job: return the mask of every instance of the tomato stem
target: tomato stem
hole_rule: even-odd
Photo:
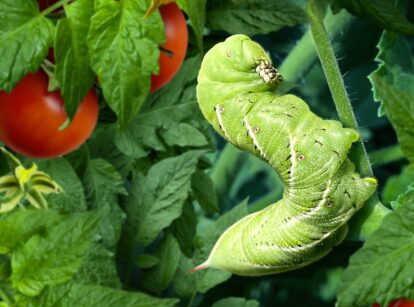
[[[160,51],[166,53],[168,57],[173,58],[174,56],[174,52],[161,46],[159,46]]]
[[[316,50],[320,60],[330,90],[336,107],[339,118],[345,127],[349,127],[354,129],[359,132],[359,127],[349,98],[344,83],[330,40],[323,21],[326,8],[325,2],[314,0],[307,0],[307,12],[310,29]],[[360,239],[364,239],[368,236],[381,224],[383,217],[391,211],[382,204],[379,199],[378,193],[374,193],[374,195],[368,200],[366,204],[351,221],[351,232],[348,237],[356,240]],[[356,164],[362,176],[373,176],[373,173],[367,152],[363,143],[360,141],[355,145],[355,149],[351,154],[354,158],[353,160]]]

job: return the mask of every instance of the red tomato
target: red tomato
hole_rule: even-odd
[[[409,301],[406,299],[399,299],[391,302],[388,306],[389,307],[414,307],[414,301]],[[378,304],[373,304],[373,307],[380,307],[380,305]]]
[[[154,92],[161,88],[175,76],[183,62],[186,54],[188,42],[188,32],[185,17],[183,13],[179,8],[176,3],[170,3],[160,7],[160,13],[164,23],[166,38],[166,43],[161,46],[161,52],[159,61],[160,69],[159,75],[153,75],[151,79],[151,92]]]
[[[41,69],[38,73],[26,75],[9,94],[4,91],[0,91],[0,140],[17,152],[29,157],[42,158],[51,158],[71,152],[80,146],[91,134],[96,124],[98,116],[98,102],[94,90],[89,91],[80,106],[71,124],[60,132],[59,128],[66,122],[67,118],[64,108],[64,102],[59,91],[48,92],[48,77]]]

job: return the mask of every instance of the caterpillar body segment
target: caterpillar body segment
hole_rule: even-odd
[[[207,261],[197,268],[212,267],[223,269],[239,275],[266,275],[300,268],[325,256],[334,246],[342,241],[346,234],[346,223],[376,189],[375,178],[361,178],[355,171],[354,165],[347,157],[350,146],[360,137],[355,130],[346,128],[336,121],[322,119],[310,111],[306,103],[301,99],[293,95],[276,96],[273,91],[282,78],[272,66],[269,57],[259,45],[243,35],[233,35],[224,42],[218,44],[209,51],[204,58],[198,78],[197,97],[204,116],[221,135],[236,146],[265,160],[277,171],[284,185],[284,194],[280,201],[242,219],[225,231],[216,243]]]

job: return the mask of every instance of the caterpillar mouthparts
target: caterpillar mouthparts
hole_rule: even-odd
[[[257,65],[255,70],[263,80],[264,82],[269,83],[279,84],[283,81],[283,77],[273,65],[266,60],[262,59],[260,59],[258,65]]]

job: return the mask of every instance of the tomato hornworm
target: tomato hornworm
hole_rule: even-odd
[[[355,130],[343,127],[339,121],[322,119],[313,113],[302,99],[293,95],[278,95],[273,92],[283,78],[273,66],[269,57],[260,45],[244,35],[234,35],[216,45],[205,55],[198,77],[197,97],[202,113],[219,134],[239,148],[247,151],[265,160],[277,171],[284,185],[283,198],[278,202],[245,217],[226,230],[216,243],[207,261],[192,270],[208,267],[223,269],[239,275],[264,275],[287,271],[302,267],[319,259],[329,253],[332,248],[343,240],[347,232],[347,222],[376,189],[377,181],[373,177],[361,178],[347,155],[352,143],[359,139],[359,135]]]

